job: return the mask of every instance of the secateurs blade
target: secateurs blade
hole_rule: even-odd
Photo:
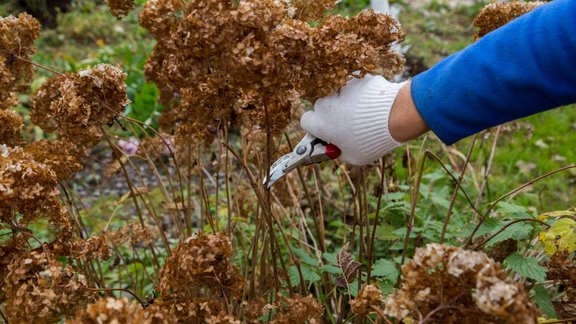
[[[341,152],[337,146],[328,143],[308,133],[307,133],[303,139],[297,144],[292,152],[281,157],[271,166],[269,177],[265,178],[263,184],[266,185],[269,190],[273,184],[291,171],[300,166],[307,165],[315,163],[319,163],[326,160],[335,159],[339,157]]]

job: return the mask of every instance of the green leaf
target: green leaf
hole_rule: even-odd
[[[326,252],[322,254],[322,257],[328,262],[332,264],[337,264],[337,252],[331,252],[333,253],[327,252]]]
[[[497,209],[500,213],[504,214],[525,213],[528,211],[525,207],[505,202],[499,202],[498,205]]]
[[[560,251],[571,253],[576,251],[576,220],[569,218],[562,218],[553,223],[549,229],[540,233],[539,238],[545,246],[546,254],[553,255]]]
[[[379,284],[380,288],[385,296],[390,295],[394,293],[394,284],[389,283],[385,282],[380,282]]]
[[[505,263],[509,267],[514,271],[523,276],[537,281],[538,282],[543,282],[546,278],[546,269],[539,264],[537,259],[532,257],[524,257],[518,253],[514,253],[506,258]]]
[[[401,238],[401,237],[394,232],[397,229],[391,225],[385,224],[377,226],[376,235],[379,240],[392,241]]]
[[[394,192],[390,193],[383,195],[383,202],[396,201],[403,201],[406,194],[403,192]]]
[[[305,282],[313,283],[318,281],[322,278],[314,271],[307,266],[303,265],[300,267],[301,273],[302,271],[302,276]],[[296,266],[292,266],[288,269],[288,273],[290,280],[290,282],[292,286],[296,286],[300,284],[300,278],[297,267]]]
[[[340,274],[342,273],[340,268],[337,267],[332,265],[324,265],[319,268],[321,272],[325,272],[333,274]]]
[[[293,286],[296,286],[300,284],[300,278],[298,270],[296,266],[291,266],[288,270],[288,275],[290,280],[290,284]]]
[[[489,233],[493,233],[494,232],[500,228],[505,225],[502,221],[497,219],[491,218],[487,218],[482,224],[479,228],[475,234],[475,238],[482,236]],[[471,235],[473,231],[477,224],[470,224],[468,228],[464,231],[463,236],[467,237]]]
[[[397,268],[395,263],[389,260],[383,259],[379,259],[373,264],[371,273],[373,276],[382,277],[387,281],[393,284],[395,283],[399,275],[399,272]]]
[[[532,290],[534,294],[533,295],[533,300],[541,310],[545,313],[548,318],[555,319],[558,317],[556,313],[555,309],[552,303],[550,294],[548,292],[543,286],[539,285]]]
[[[357,279],[347,285],[349,286],[349,293],[352,297],[356,297],[359,291],[358,288],[358,281]]]
[[[315,258],[311,257],[308,253],[301,249],[296,247],[292,247],[292,252],[298,257],[300,261],[313,267],[319,267],[318,262]]]
[[[312,283],[317,282],[321,280],[321,278],[316,272],[311,269],[307,267],[303,267],[301,268],[303,277],[306,282],[308,282]]]
[[[487,244],[488,247],[492,246],[502,241],[509,239],[520,240],[524,240],[530,238],[530,235],[533,229],[533,225],[523,222],[519,222],[513,224],[500,233],[490,240]]]

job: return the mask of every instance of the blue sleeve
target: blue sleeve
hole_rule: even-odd
[[[478,41],[465,49],[446,58],[429,70],[415,77],[411,85],[412,96],[417,109],[431,130],[446,144],[451,144],[465,137],[490,127],[546,110],[576,102],[576,0],[555,0],[536,9],[514,20],[508,24],[486,35]]]

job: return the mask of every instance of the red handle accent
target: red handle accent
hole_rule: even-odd
[[[331,160],[335,159],[339,157],[341,153],[340,149],[336,146],[332,144],[327,144],[326,147],[326,154]]]

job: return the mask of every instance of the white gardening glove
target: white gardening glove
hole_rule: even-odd
[[[388,152],[402,144],[393,139],[389,131],[388,122],[391,109],[399,90],[405,83],[392,83],[380,76],[367,75],[361,79],[353,78],[336,94],[317,100],[314,106],[314,111],[308,111],[301,116],[301,127],[311,134],[340,148],[341,152],[341,160],[351,164],[361,166],[373,162]]]

